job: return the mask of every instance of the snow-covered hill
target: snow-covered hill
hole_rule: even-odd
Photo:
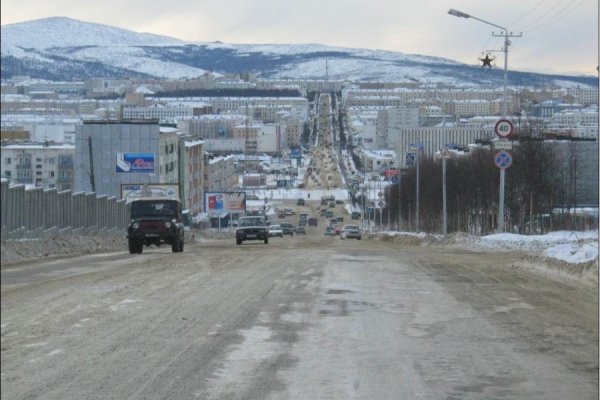
[[[14,75],[28,75],[34,78],[57,80],[79,80],[94,77],[132,77],[137,76],[178,78],[199,76],[209,70],[219,73],[254,72],[265,78],[322,79],[327,75],[331,80],[439,82],[480,85],[501,83],[503,74],[500,69],[489,71],[441,58],[378,50],[342,48],[315,44],[290,45],[280,44],[245,45],[220,43],[191,43],[168,37],[146,33],[139,33],[119,28],[61,17],[56,17],[1,26],[1,77],[8,78]],[[509,75],[512,84],[527,86],[547,85],[550,80],[567,84],[597,85],[595,77],[580,77],[545,75],[512,71]]]

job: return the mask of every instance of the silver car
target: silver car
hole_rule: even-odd
[[[344,225],[342,228],[340,235],[340,239],[344,240],[345,239],[355,238],[359,240],[361,240],[362,236],[362,232],[358,226],[356,225]]]
[[[282,230],[280,225],[279,225],[273,224],[275,225],[270,225],[268,230],[269,232],[269,237],[283,237],[283,230]]]

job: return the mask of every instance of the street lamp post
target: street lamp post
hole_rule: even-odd
[[[502,118],[506,118],[508,114],[507,101],[507,84],[508,62],[508,48],[511,43],[508,37],[521,37],[522,33],[515,35],[511,32],[510,35],[507,28],[506,28],[490,22],[473,16],[454,9],[449,9],[448,14],[461,18],[469,18],[477,20],[484,23],[498,28],[504,31],[504,33],[499,35],[495,35],[493,32],[493,36],[499,36],[504,38],[504,46],[503,50],[504,54],[504,66],[503,89],[502,114]]]
[[[504,38],[504,44],[503,48],[504,56],[504,67],[503,88],[502,111],[502,119],[506,119],[508,114],[507,99],[507,83],[508,61],[508,48],[510,44],[509,37],[522,37],[522,32],[515,36],[511,31],[510,35],[506,28],[482,19],[470,15],[454,9],[449,9],[448,14],[461,18],[471,18],[492,26],[496,27],[504,31],[504,33],[499,35],[492,33],[493,36]],[[498,229],[500,233],[504,232],[504,197],[505,175],[505,169],[501,167],[500,172],[499,206],[498,219]]]

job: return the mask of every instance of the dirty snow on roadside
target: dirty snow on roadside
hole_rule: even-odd
[[[592,261],[598,259],[598,231],[577,232],[575,231],[557,231],[542,235],[522,235],[505,233],[490,235],[472,239],[473,244],[484,249],[509,250],[518,250],[533,253],[539,253],[546,257],[553,258],[570,263],[583,263]]]
[[[507,233],[489,235],[480,237],[463,234],[451,234],[450,244],[455,244],[471,250],[520,251],[549,258],[556,259],[571,264],[588,263],[598,259],[598,253],[599,231],[593,231],[580,232],[576,231],[557,231],[542,235],[523,235]],[[423,233],[399,232],[383,232],[384,235],[401,235],[414,236],[423,239],[429,235]],[[438,240],[444,241],[443,236],[437,235]]]

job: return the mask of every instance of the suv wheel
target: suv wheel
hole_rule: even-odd
[[[143,244],[136,241],[132,239],[131,238],[128,242],[129,253],[132,254],[141,254],[143,249]]]

